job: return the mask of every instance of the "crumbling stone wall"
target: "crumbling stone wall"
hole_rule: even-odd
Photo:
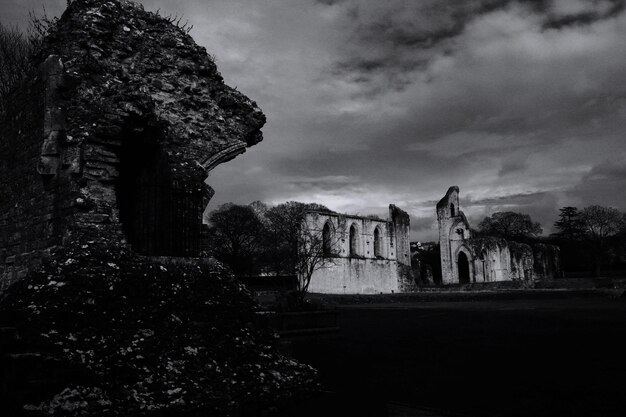
[[[515,280],[530,280],[544,278],[554,278],[560,276],[559,248],[553,245],[540,244],[530,245],[494,237],[472,238],[469,224],[459,205],[459,190],[458,186],[452,186],[438,203],[436,208],[439,228],[439,239],[441,251],[442,280],[444,284],[484,282]]]
[[[28,270],[37,267],[42,256],[61,242],[61,232],[64,223],[63,219],[69,212],[68,203],[73,186],[67,179],[53,176],[46,171],[46,162],[58,152],[54,139],[63,132],[63,120],[55,104],[59,87],[59,69],[54,60],[48,60],[41,65],[40,71],[33,73],[12,95],[6,113],[1,115],[0,150],[0,292],[17,280],[24,277]]]
[[[385,220],[375,218],[326,212],[311,211],[306,214],[304,224],[310,232],[321,235],[326,224],[330,225],[332,250],[325,263],[313,273],[309,288],[311,292],[342,294],[343,293],[362,294],[366,293],[373,294],[411,291],[416,287],[410,266],[410,259],[405,251],[409,251],[410,220],[408,214],[394,205],[389,205],[389,218]],[[352,253],[350,241],[350,228],[355,228],[357,234],[355,245],[356,253]],[[378,249],[374,248],[378,243]],[[375,237],[376,233],[379,241]]]
[[[54,246],[61,245],[69,227],[96,228],[97,232],[125,242],[136,252],[147,255],[170,256],[198,256],[201,250],[202,213],[214,191],[204,182],[209,171],[221,163],[230,160],[261,140],[265,117],[253,101],[225,84],[214,63],[204,48],[197,45],[186,32],[156,14],[147,12],[138,4],[124,0],[76,0],[70,4],[34,59],[36,68],[17,91],[7,113],[0,116],[3,128],[0,134],[0,199],[0,290],[5,288],[35,266]]]

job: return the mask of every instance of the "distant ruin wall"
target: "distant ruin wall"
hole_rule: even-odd
[[[530,245],[495,237],[472,238],[469,224],[459,205],[459,190],[458,186],[452,186],[436,206],[439,229],[440,252],[442,271],[442,283],[447,284],[464,284],[513,280],[527,280],[560,277],[560,269],[559,248],[553,245],[543,244]]]
[[[394,260],[347,258],[335,258],[331,263],[315,272],[309,288],[310,292],[337,294],[367,294],[390,293],[399,291],[398,262]]]
[[[409,250],[410,219],[408,214],[395,206],[389,205],[389,220],[376,218],[312,211],[307,213],[304,224],[309,233],[323,235],[325,229],[328,233],[327,238],[331,247],[325,261],[312,275],[309,288],[311,292],[344,294],[368,294],[406,292],[416,289],[414,279],[410,266],[410,256],[405,262],[405,251]]]

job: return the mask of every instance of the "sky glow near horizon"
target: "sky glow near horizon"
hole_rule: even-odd
[[[626,13],[623,1],[552,0],[538,1],[486,0],[464,1],[288,0],[280,1],[228,0],[142,0],[145,9],[180,16],[194,26],[190,34],[216,58],[216,62],[227,83],[256,101],[268,118],[263,141],[244,154],[212,171],[208,183],[217,191],[209,208],[228,202],[247,204],[258,199],[271,204],[292,200],[321,203],[338,212],[385,215],[390,202],[411,213],[413,240],[436,240],[435,204],[452,184],[461,187],[461,207],[475,227],[480,218],[497,211],[516,211],[529,214],[549,232],[560,207],[599,204],[626,210]],[[40,11],[43,3],[49,16],[61,14],[65,0],[0,0],[0,21],[25,27],[28,10]]]

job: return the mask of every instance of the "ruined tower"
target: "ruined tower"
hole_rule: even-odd
[[[448,190],[443,198],[438,202],[436,207],[439,232],[439,238],[441,258],[442,278],[442,283],[447,284],[456,282],[469,283],[472,270],[471,263],[472,258],[471,253],[467,245],[467,241],[471,236],[470,228],[464,213],[460,210],[459,199],[459,188],[456,186],[452,186]]]
[[[458,186],[451,186],[436,206],[439,231],[440,254],[443,284],[462,284],[514,280],[528,280],[540,278],[552,278],[560,276],[559,250],[557,246],[541,243],[526,244],[507,240],[501,237],[492,236],[473,238],[467,218],[460,209],[459,198],[459,190]]]

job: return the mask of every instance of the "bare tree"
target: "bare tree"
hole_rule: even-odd
[[[6,110],[10,94],[32,69],[33,63],[33,57],[35,53],[41,46],[44,39],[51,31],[55,26],[58,21],[57,17],[48,18],[45,6],[40,16],[33,11],[29,12],[29,24],[27,34],[25,34],[16,27],[5,26],[0,21],[0,113],[4,113]],[[68,0],[67,4],[70,5],[71,1]]]
[[[338,246],[339,238],[334,227],[331,222],[326,223],[330,229],[329,233],[326,237],[323,229],[318,229],[316,224],[313,224],[305,215],[300,225],[300,229],[298,235],[298,253],[294,267],[294,271],[297,277],[297,292],[301,302],[304,300],[310,284],[314,272],[323,268],[329,267],[335,264],[335,260],[339,253]]]
[[[4,26],[0,21],[0,114],[5,112],[9,95],[29,70],[31,65],[30,60],[32,54],[33,48],[32,44],[27,37],[16,27],[10,27]]]
[[[600,275],[603,263],[607,250],[607,243],[609,238],[617,234],[624,226],[624,215],[620,211],[614,208],[594,205],[583,209],[580,215],[580,218],[584,227],[586,234],[592,245],[595,264],[595,272],[596,276]]]
[[[277,275],[284,273],[296,277],[296,289],[293,301],[297,304],[302,304],[308,290],[312,275],[317,270],[332,264],[336,255],[333,249],[339,245],[335,242],[324,241],[323,230],[317,230],[315,225],[309,222],[306,215],[309,210],[325,212],[332,212],[327,208],[318,204],[308,204],[290,201],[270,208],[264,214],[267,232],[266,237],[267,259],[268,265]],[[332,236],[336,236],[333,229]]]

